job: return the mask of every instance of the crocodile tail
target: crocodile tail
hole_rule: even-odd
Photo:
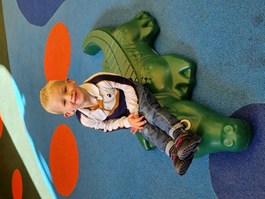
[[[115,73],[128,78],[132,78],[132,79],[137,81],[139,78],[137,78],[135,71],[132,64],[127,56],[124,51],[119,44],[111,34],[112,30],[110,29],[97,29],[88,33],[83,42],[83,49],[86,54],[90,55],[94,55],[98,53],[100,51],[102,51],[104,56],[103,65],[102,71],[107,72]]]

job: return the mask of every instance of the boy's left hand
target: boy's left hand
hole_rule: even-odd
[[[132,112],[128,117],[129,122],[131,125],[130,132],[134,134],[136,134],[137,131],[141,132],[143,128],[144,124],[146,124],[146,119],[145,121],[144,116],[140,116],[134,115]]]

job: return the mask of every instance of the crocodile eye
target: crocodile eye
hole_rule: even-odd
[[[234,131],[233,127],[230,125],[226,125],[223,130],[224,130],[224,131],[227,135],[231,135]]]
[[[223,142],[226,147],[230,147],[234,146],[234,141],[230,139],[225,139]]]

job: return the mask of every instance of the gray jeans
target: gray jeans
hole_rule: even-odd
[[[159,103],[155,97],[146,87],[141,84],[134,82],[138,98],[139,108],[139,114],[144,117],[149,122],[145,124],[142,131],[143,136],[148,140],[158,147],[161,151],[165,152],[166,147],[169,142],[174,139],[171,137],[174,130],[180,127],[179,119],[178,121],[177,118],[161,107]]]

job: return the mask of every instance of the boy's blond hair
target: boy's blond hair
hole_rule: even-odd
[[[51,80],[49,81],[48,81],[44,87],[40,90],[40,101],[43,108],[48,112],[54,114],[62,114],[58,112],[53,110],[52,109],[49,105],[50,105],[51,98],[52,94],[52,89],[54,86],[55,85],[63,81],[59,80]]]

